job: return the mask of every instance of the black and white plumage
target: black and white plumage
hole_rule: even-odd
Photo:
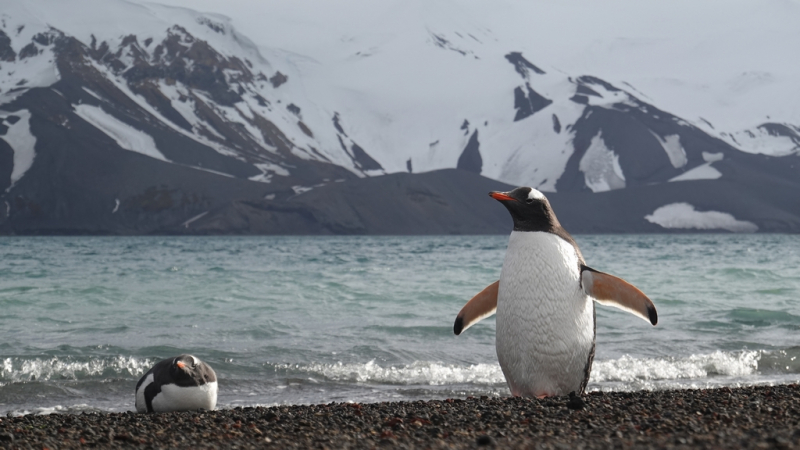
[[[482,319],[497,312],[496,350],[500,365],[513,395],[540,397],[563,395],[573,392],[582,393],[588,381],[595,350],[595,316],[594,301],[626,310],[655,325],[658,321],[655,306],[641,291],[623,280],[588,267],[575,241],[560,224],[544,194],[530,187],[521,187],[508,192],[493,192],[489,195],[499,201],[508,209],[514,223],[500,278],[470,300],[459,313],[454,324],[454,331],[457,335]]]
[[[218,389],[216,374],[210,366],[191,355],[185,354],[165,359],[156,364],[138,381],[135,391],[135,406],[138,413],[153,412],[184,411],[200,409],[212,410],[216,407]]]

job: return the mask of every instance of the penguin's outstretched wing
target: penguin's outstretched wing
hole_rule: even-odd
[[[458,314],[454,324],[454,333],[459,336],[462,332],[481,320],[492,315],[496,312],[499,284],[499,280],[488,286],[466,303]]]
[[[653,303],[644,293],[634,286],[622,279],[593,269],[581,264],[581,282],[584,292],[595,299],[598,303],[619,308],[629,312],[647,321],[653,325],[657,324],[657,312]]]

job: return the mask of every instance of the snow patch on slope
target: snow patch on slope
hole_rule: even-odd
[[[676,134],[666,136],[662,138],[662,137],[655,133],[653,134],[661,144],[665,151],[673,167],[678,168],[683,167],[687,164],[688,160],[686,152],[680,142],[680,136]]]
[[[15,116],[19,118],[15,123],[11,124],[8,120],[4,121],[8,129],[5,135],[0,136],[14,151],[13,162],[13,167],[11,175],[11,185],[6,189],[7,193],[23,176],[32,165],[36,155],[35,150],[36,138],[30,133],[30,123],[31,113],[27,110],[22,110],[11,113],[0,112],[0,118],[4,119],[10,116]]]
[[[149,157],[168,162],[170,161],[157,149],[155,142],[151,136],[121,121],[104,111],[99,107],[86,104],[75,105],[75,110],[76,114],[116,141],[119,146],[124,149],[142,154]]]
[[[289,176],[289,171],[282,167],[276,164],[268,163],[257,163],[253,165],[263,172],[258,175],[253,176],[248,179],[255,181],[269,183],[273,175],[273,174],[281,176]]]
[[[615,154],[612,150],[608,149],[602,138],[602,133],[598,133],[592,140],[590,145],[581,159],[579,165],[579,170],[584,173],[585,183],[593,192],[601,192],[616,189],[620,189],[625,187],[625,178],[619,163],[619,156]]]
[[[673,203],[658,208],[650,215],[645,216],[646,221],[659,225],[664,228],[673,229],[692,229],[707,230],[722,229],[737,233],[749,233],[758,231],[758,226],[751,222],[737,220],[731,214],[714,211],[710,211],[700,212],[695,210],[694,206],[687,203]]]
[[[590,95],[586,95],[587,104],[591,106],[596,106],[608,109],[615,109],[616,105],[623,104],[635,108],[639,106],[631,99],[629,94],[621,90],[613,90],[608,88],[602,84],[598,83],[586,83],[590,85],[591,90],[595,91],[600,96]]]
[[[669,180],[669,182],[693,180],[705,180],[703,179],[711,180],[720,178],[722,175],[718,170],[711,166],[710,162],[693,168],[684,173]]]
[[[778,125],[784,129],[784,134],[779,134],[775,132],[770,132],[770,127],[763,125],[754,129],[746,130],[729,134],[723,134],[723,138],[730,144],[748,153],[758,154],[762,154],[770,156],[785,156],[793,154],[800,153],[800,127],[788,125]]]

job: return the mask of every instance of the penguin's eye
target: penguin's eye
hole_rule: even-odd
[[[526,203],[528,204],[532,204],[534,200],[532,198],[528,198],[527,200],[526,198]]]

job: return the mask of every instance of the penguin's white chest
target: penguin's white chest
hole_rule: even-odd
[[[202,408],[209,410],[214,410],[217,402],[218,388],[217,381],[197,386],[193,386],[183,387],[172,384],[162,385],[159,393],[154,396],[151,403],[154,412],[182,411],[196,410]],[[142,413],[147,412],[145,393],[145,388],[154,381],[154,376],[150,373],[136,392],[136,397],[135,406],[138,412]]]
[[[581,289],[578,256],[572,245],[554,234],[542,232],[521,232],[513,231],[511,235],[500,279],[497,307],[497,325],[496,348],[499,362],[513,395],[542,397],[556,395],[565,395],[572,391],[579,393],[588,373],[589,356],[594,344],[594,302]]]
[[[207,410],[212,410],[216,407],[218,387],[216,382],[212,382],[197,386],[182,387],[172,384],[162,386],[160,393],[153,398],[152,404],[154,412],[177,411],[187,411],[203,408]]]

